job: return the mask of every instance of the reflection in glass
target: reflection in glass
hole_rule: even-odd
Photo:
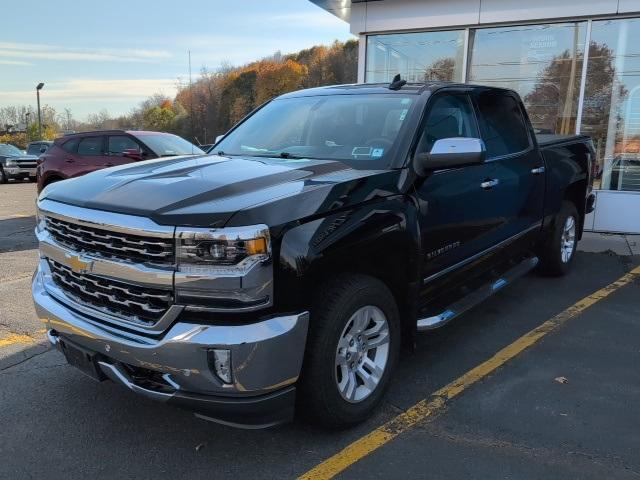
[[[589,53],[581,129],[581,133],[589,135],[593,138],[598,166],[598,173],[595,186],[602,189],[640,191],[640,19],[634,19],[593,21]]]
[[[577,113],[586,29],[586,22],[573,22],[569,23],[519,26],[482,29],[470,32],[470,57],[468,78],[470,82],[513,89],[519,93],[523,99],[535,130],[539,133],[556,133],[567,134],[574,133]]]
[[[462,75],[464,44],[464,31],[446,31],[377,35],[367,36],[366,77],[366,82],[389,82],[398,73],[409,82],[420,82],[429,80],[448,81],[462,81]]]

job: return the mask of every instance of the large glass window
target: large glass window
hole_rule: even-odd
[[[519,93],[523,99],[535,130],[539,133],[558,133],[569,134],[575,132],[586,29],[586,22],[572,22],[570,23],[518,26],[481,29],[470,32],[470,58],[468,76],[469,82],[513,89]]]
[[[462,81],[464,46],[464,30],[446,31],[411,33],[375,35],[367,36],[367,48],[365,77],[367,82],[389,82],[397,73],[410,82],[419,82],[431,80],[444,81]]]
[[[593,21],[587,69],[587,75],[581,129],[581,133],[592,136],[596,150],[598,166],[598,174],[595,181],[595,186],[604,189],[617,190],[640,191],[640,19]]]

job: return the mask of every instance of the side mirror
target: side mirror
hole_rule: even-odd
[[[40,153],[45,153],[47,151],[47,147],[44,147],[44,146],[40,148]]]
[[[458,138],[449,138],[437,140],[429,153],[423,153],[417,154],[414,160],[414,164],[416,171],[419,175],[425,175],[428,171],[459,167],[467,165],[479,164],[485,161],[486,151],[484,143],[481,139],[460,137]]]
[[[142,154],[138,149],[133,148],[131,149],[127,149],[123,150],[122,155],[127,158],[129,158],[135,161],[139,161],[143,159],[143,155]]]
[[[224,135],[220,135],[216,136],[214,144],[216,144],[220,142],[224,137],[226,135],[222,134]]]

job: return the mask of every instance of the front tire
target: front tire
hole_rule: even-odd
[[[0,184],[5,184],[8,182],[8,178],[4,171],[4,170],[0,165]]]
[[[566,201],[563,203],[556,219],[556,224],[551,238],[541,255],[541,262],[540,269],[542,273],[552,276],[562,276],[568,273],[570,269],[574,259],[577,246],[578,218],[577,209],[573,203]]]
[[[313,303],[304,365],[300,383],[299,407],[311,421],[325,427],[338,428],[362,422],[371,415],[381,400],[397,363],[400,345],[400,323],[398,309],[392,294],[382,282],[372,277],[355,274],[345,274],[321,288]]]

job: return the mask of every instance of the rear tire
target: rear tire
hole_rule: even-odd
[[[310,421],[326,428],[341,428],[361,422],[371,415],[383,397],[398,360],[400,344],[400,327],[399,312],[392,293],[379,279],[359,274],[343,274],[320,289],[313,302],[304,364],[299,387],[299,408]]]
[[[541,255],[540,271],[544,274],[551,276],[562,276],[568,273],[573,262],[577,245],[578,219],[578,213],[575,205],[571,202],[565,201],[562,205],[557,217],[555,227],[553,231],[552,236],[546,245]]]

